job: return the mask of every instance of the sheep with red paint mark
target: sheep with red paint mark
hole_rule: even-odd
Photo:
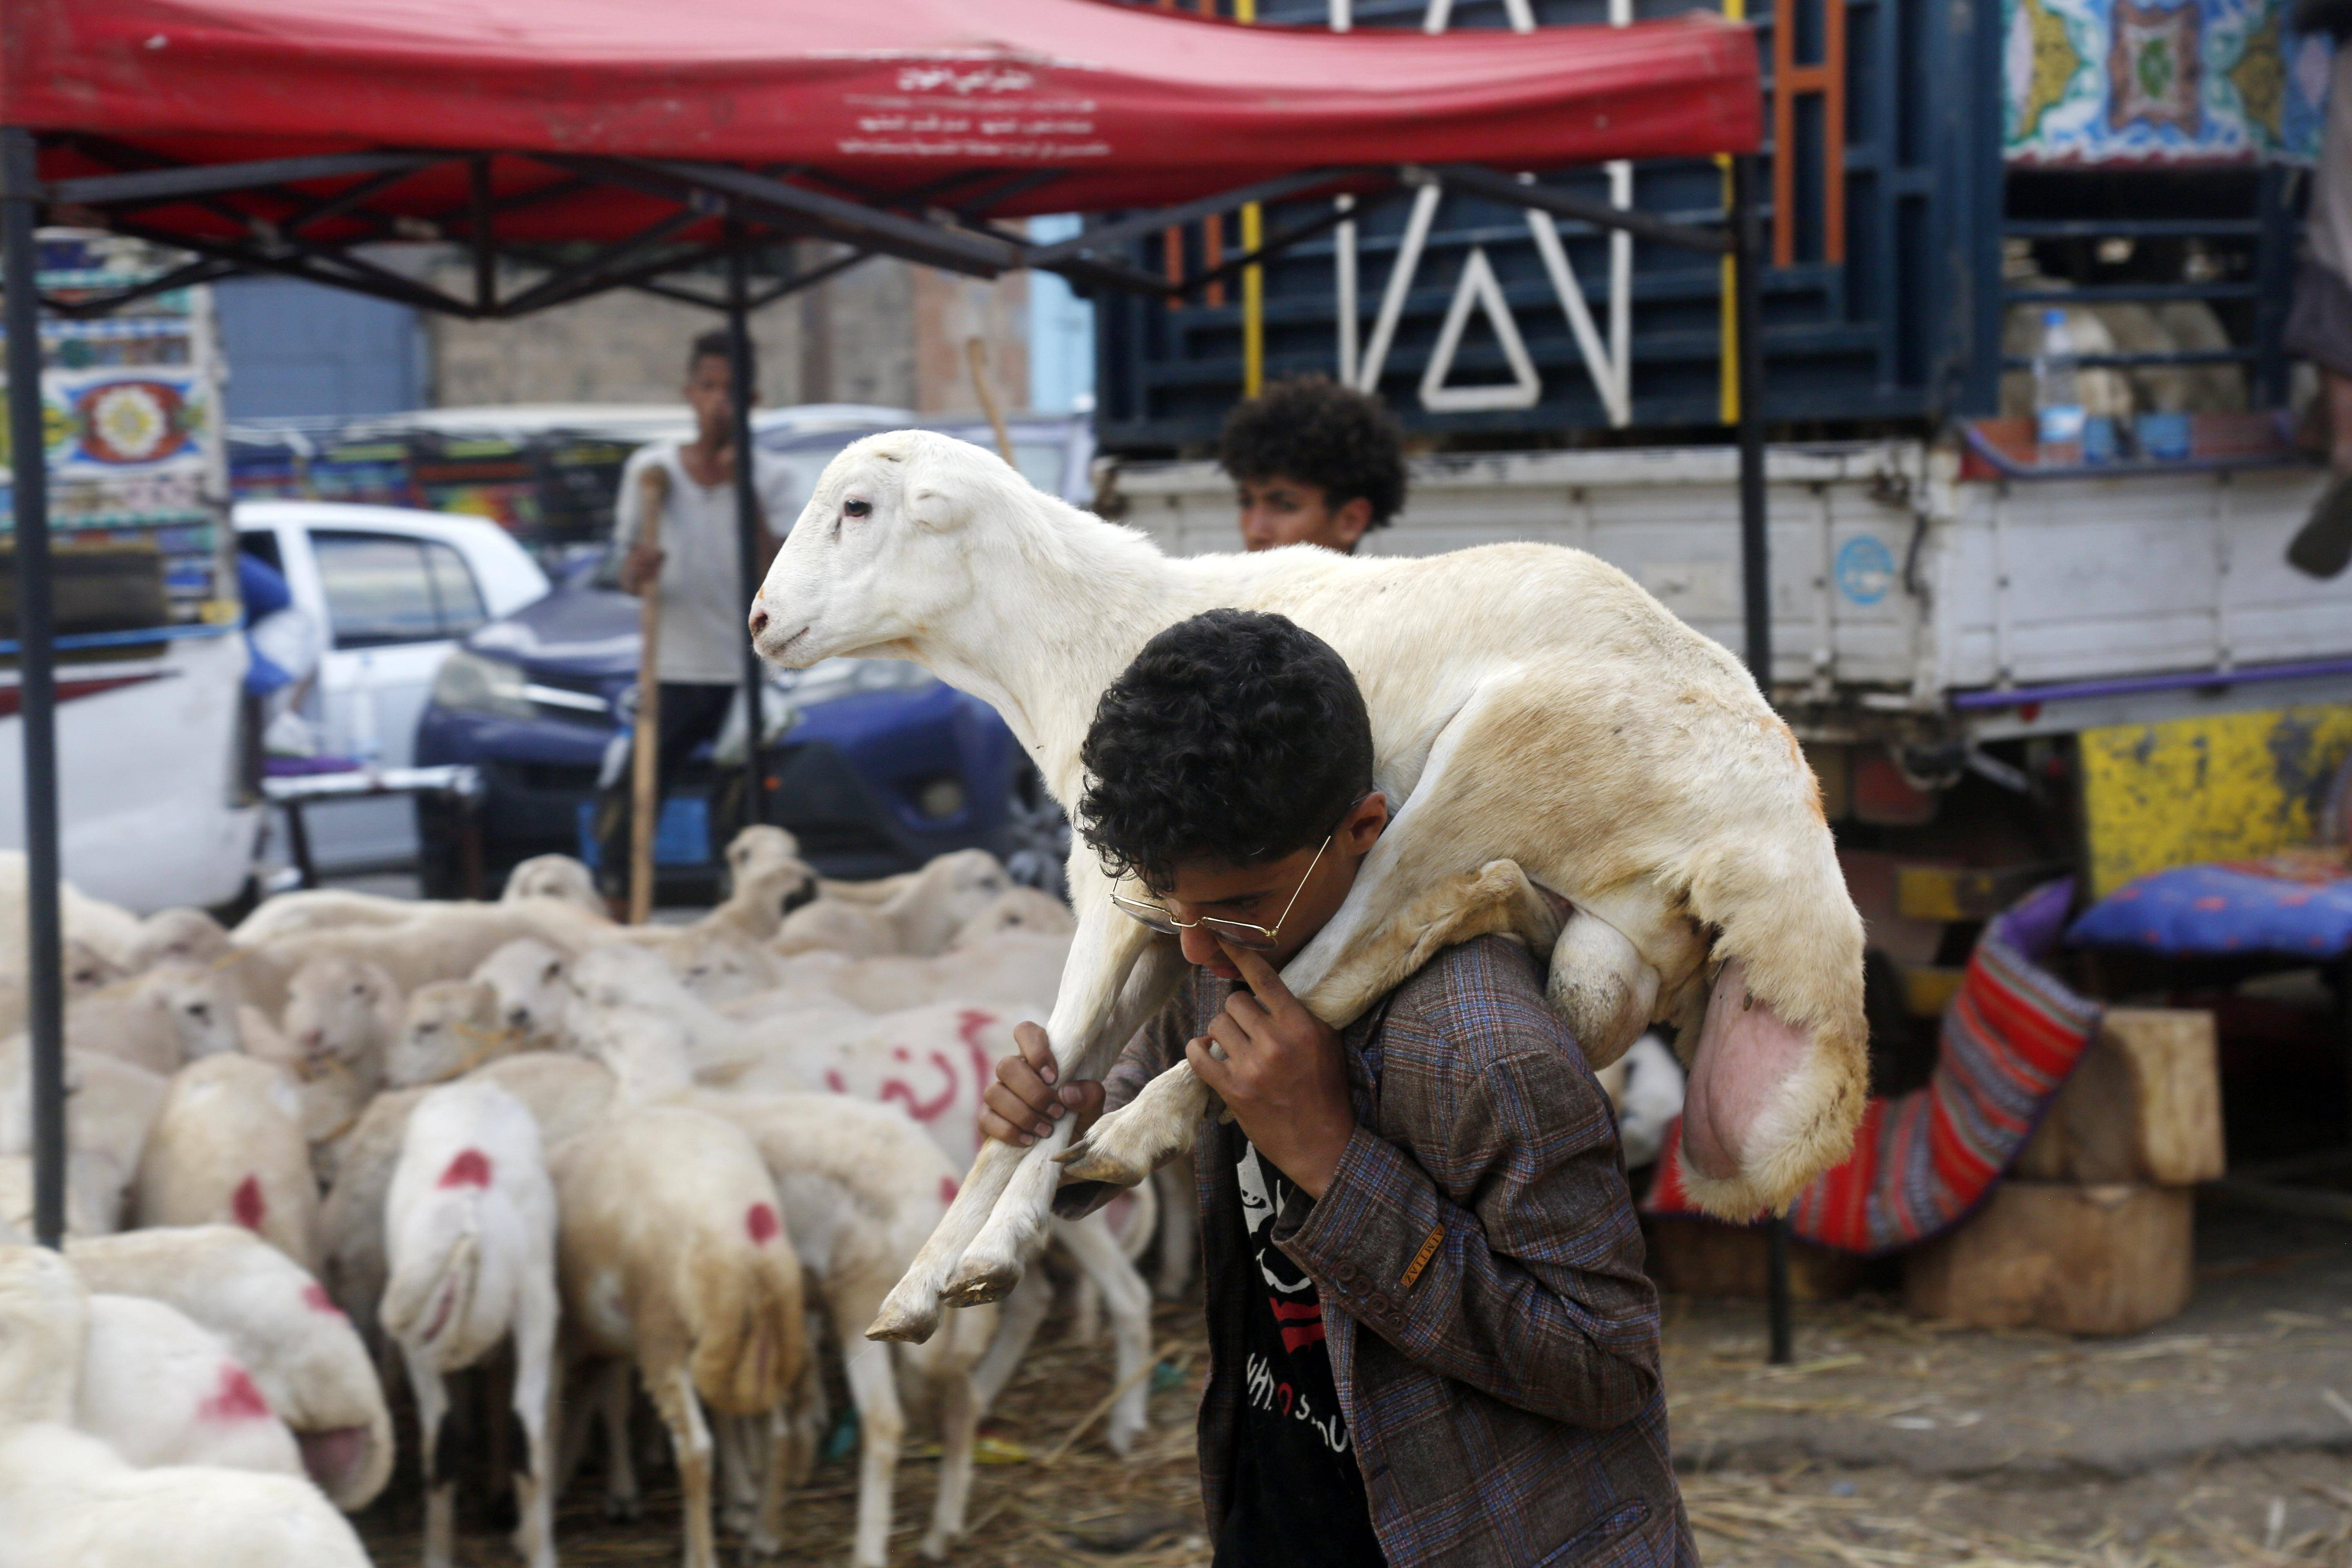
[[[492,1081],[446,1084],[426,1093],[411,1111],[390,1190],[386,1235],[390,1276],[380,1311],[383,1326],[403,1352],[418,1407],[426,1495],[425,1563],[441,1568],[452,1562],[456,1478],[443,1468],[439,1432],[449,1407],[446,1378],[477,1365],[504,1340],[514,1345],[513,1406],[526,1436],[527,1458],[514,1477],[522,1524],[517,1541],[531,1568],[553,1568],[553,1453],[550,1441],[558,1300],[555,1277],[556,1202],[536,1121],[522,1101]]]
[[[309,1482],[287,1476],[203,1466],[134,1467],[108,1444],[72,1426],[89,1334],[89,1305],[83,1285],[64,1258],[43,1248],[0,1248],[0,1568],[366,1568],[368,1560],[351,1527]]]
[[[198,1464],[295,1476],[305,1473],[296,1439],[226,1342],[174,1308],[140,1296],[92,1293],[74,1419],[76,1427],[109,1442],[125,1459],[137,1466]]]
[[[313,1273],[320,1262],[319,1199],[295,1084],[277,1068],[241,1055],[229,1053],[192,1063],[174,1076],[147,1138],[133,1184],[133,1219],[139,1226],[234,1223],[260,1236]]]
[[[779,1222],[782,1200],[757,1149],[739,1126],[702,1110],[622,1101],[605,1120],[553,1150],[549,1162],[559,1196],[559,1267],[567,1352],[577,1363],[600,1363],[606,1411],[626,1406],[626,1369],[633,1364],[668,1430],[683,1485],[687,1568],[716,1568],[712,1489],[713,1438],[706,1415],[772,1421],[803,1378],[807,1356],[801,1266]],[[780,1550],[783,1453],[780,1444],[762,1487],[751,1543],[761,1554]],[[609,1501],[620,1510],[635,1507],[634,1477],[624,1440],[607,1468]]]
[[[394,1458],[393,1427],[374,1365],[358,1332],[315,1278],[250,1232],[229,1225],[153,1228],[68,1242],[68,1258],[92,1291],[144,1298],[169,1306],[222,1340],[275,1414],[291,1429],[305,1470],[339,1507],[354,1511],[373,1500],[390,1478]]]

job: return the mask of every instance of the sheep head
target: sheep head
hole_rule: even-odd
[[[686,988],[712,1006],[772,989],[783,983],[782,963],[765,950],[714,931],[686,936],[667,950],[668,959]]]
[[[133,971],[142,971],[172,959],[207,964],[233,957],[237,951],[227,931],[210,915],[200,910],[185,908],[163,910],[147,918],[142,924],[141,935],[130,956]]]
[[[1008,933],[1069,937],[1076,930],[1075,915],[1062,901],[1034,889],[1014,886],[986,903],[957,930],[949,945],[957,952]]]
[[[407,1000],[402,1028],[385,1054],[384,1077],[387,1087],[404,1088],[438,1082],[467,1070],[523,1037],[525,1030],[501,1022],[496,991],[487,983],[474,979],[430,983],[418,988]]]
[[[26,1421],[70,1424],[88,1321],[88,1297],[76,1273],[58,1253],[34,1246],[0,1247],[0,1426]]]
[[[791,832],[772,825],[756,824],[740,829],[730,843],[725,857],[730,885],[740,882],[765,866],[784,863],[802,864],[797,839]]]
[[[239,1049],[244,1044],[237,1014],[244,996],[230,970],[172,960],[156,966],[140,978],[141,988],[170,1015],[179,1038],[183,1059],[187,1060]]]
[[[491,1021],[495,1027],[517,1031],[525,1038],[544,1043],[562,1032],[573,994],[567,961],[554,947],[535,939],[523,938],[502,945],[477,968],[472,978],[488,988],[492,999]]]
[[[902,429],[853,442],[827,465],[754,599],[751,623],[754,646],[762,656],[785,668],[804,668],[824,658],[857,654],[921,659],[919,640],[971,599],[979,584],[995,575],[979,570],[982,559],[1005,547],[1004,528],[1039,498],[1018,473],[992,452],[939,433]]]
[[[284,1032],[313,1069],[335,1063],[348,1068],[361,1062],[371,1051],[381,1052],[398,1036],[402,1024],[403,999],[396,983],[382,966],[370,961],[339,957],[322,957],[307,960],[289,981]]]
[[[501,900],[510,902],[535,897],[551,898],[600,915],[605,914],[605,904],[595,889],[592,874],[584,864],[569,855],[550,854],[530,858],[515,865],[503,889]]]

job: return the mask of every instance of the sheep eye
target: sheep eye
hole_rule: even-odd
[[[871,510],[870,502],[863,500],[851,499],[844,501],[843,508],[845,515],[856,518],[869,516]]]

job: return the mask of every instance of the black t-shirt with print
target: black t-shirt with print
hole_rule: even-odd
[[[1338,1398],[1316,1284],[1272,1242],[1273,1222],[1296,1188],[1231,1126],[1221,1142],[1222,1156],[1235,1159],[1241,1194],[1240,1211],[1221,1221],[1239,1229],[1241,1244],[1227,1253],[1253,1273],[1242,1333],[1244,1404],[1237,1425],[1230,1508],[1220,1533],[1213,1568],[1366,1568],[1384,1561],[1370,1520],[1367,1495]],[[1222,1296],[1212,1281],[1211,1300]]]

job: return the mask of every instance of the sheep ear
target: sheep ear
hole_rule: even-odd
[[[931,532],[947,532],[961,527],[968,521],[972,498],[963,487],[917,479],[910,483],[906,492],[908,515],[919,527]]]

